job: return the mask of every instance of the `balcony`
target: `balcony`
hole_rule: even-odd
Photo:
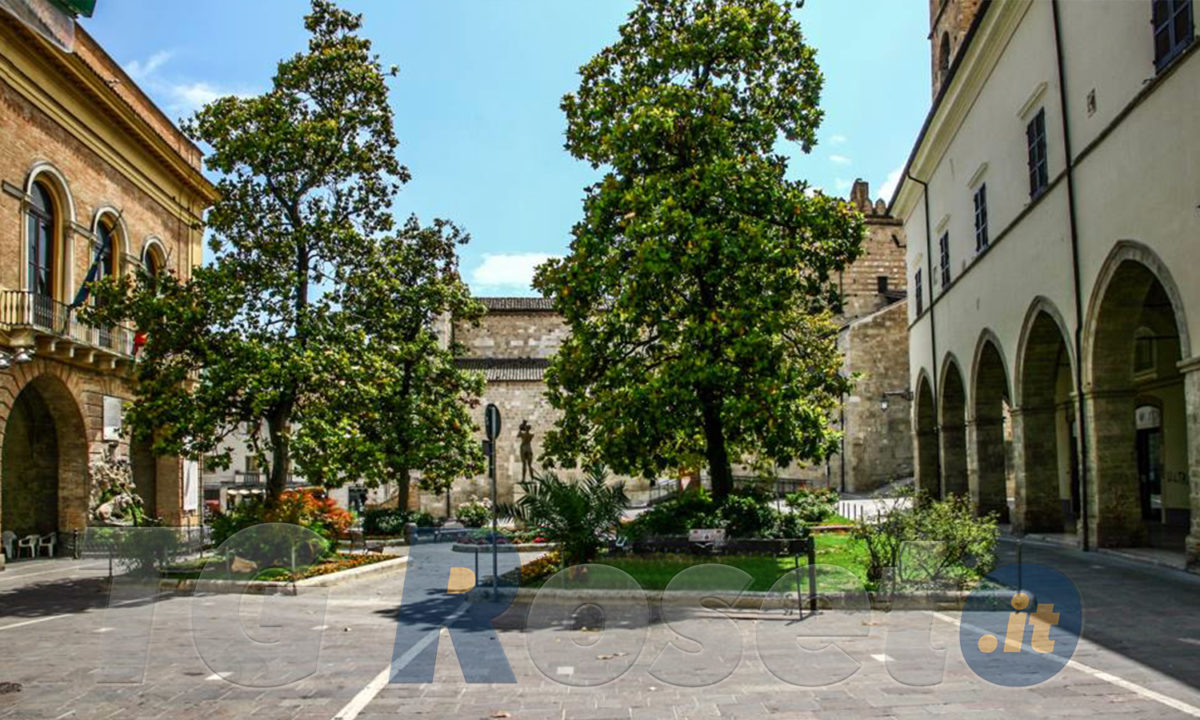
[[[83,323],[67,304],[30,291],[6,290],[0,292],[0,328],[8,333],[10,344],[14,346],[36,345],[39,353],[71,361],[115,368],[118,362],[131,360],[133,353],[133,331],[126,327],[95,328]]]

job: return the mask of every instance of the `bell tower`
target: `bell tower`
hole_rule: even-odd
[[[936,98],[948,76],[949,72],[967,32],[974,20],[981,4],[981,0],[930,0],[930,26],[932,95]]]

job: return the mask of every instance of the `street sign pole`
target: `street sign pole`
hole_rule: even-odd
[[[501,430],[501,417],[498,408],[493,404],[489,403],[485,409],[485,431],[487,438],[488,471],[491,487],[492,523],[491,545],[492,549],[493,571],[492,579],[493,599],[498,596],[498,568],[497,541],[498,525],[496,511],[497,504],[496,455],[496,440]]]

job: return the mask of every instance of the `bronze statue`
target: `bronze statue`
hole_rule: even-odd
[[[522,482],[526,479],[527,473],[530,478],[534,476],[533,465],[533,454],[532,443],[533,435],[530,424],[527,420],[523,420],[519,427],[518,436],[521,442],[520,447],[520,457],[522,465]]]

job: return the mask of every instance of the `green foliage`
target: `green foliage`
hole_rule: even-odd
[[[228,512],[216,514],[211,521],[213,543],[231,552],[249,553],[255,559],[289,560],[297,539],[302,536],[282,528],[277,534],[265,530],[249,534],[238,534],[257,525],[282,524],[305,528],[315,533],[316,539],[304,538],[303,556],[317,558],[332,553],[337,541],[350,527],[352,517],[324,494],[310,490],[286,491],[276,504],[270,505],[255,498],[241,502]]]
[[[517,483],[521,496],[515,503],[499,505],[496,509],[498,517],[515,519],[529,528],[538,528],[542,537],[557,544],[567,565],[590,562],[604,544],[604,536],[615,531],[628,504],[623,482],[608,484],[606,471],[601,467],[593,467],[579,481],[563,481],[555,473],[543,473]]]
[[[855,537],[862,540],[868,551],[867,580],[879,586],[894,567],[900,573],[892,579],[903,584],[926,586],[962,585],[989,572],[996,565],[997,516],[993,514],[977,518],[968,497],[953,496],[939,501],[919,495],[911,506],[902,507],[898,505],[877,519],[859,524],[855,530]]]
[[[689,530],[702,528],[725,529],[729,538],[792,538],[805,537],[808,531],[802,519],[793,513],[781,513],[774,506],[771,500],[756,489],[748,489],[730,496],[723,501],[718,501],[704,491],[689,492],[659,504],[644,512],[623,528],[623,535],[634,538],[677,536],[686,535]]]
[[[190,138],[211,148],[205,164],[218,177],[219,198],[206,216],[212,252],[207,265],[191,268],[182,256],[178,274],[104,280],[93,289],[98,302],[83,316],[97,325],[131,322],[148,337],[135,368],[137,396],[125,419],[136,437],[153,441],[157,454],[230,459],[223,439],[239,427],[248,427],[252,449],[269,464],[268,504],[278,502],[290,471],[328,487],[360,479],[370,486],[398,481],[403,507],[412,470],[422,470],[422,482],[432,488],[444,486],[452,475],[477,471],[483,461],[464,400],[479,394],[481,380],[454,367],[455,349],[438,347],[431,320],[445,313],[470,319],[481,313],[458,276],[455,248],[468,237],[445,220],[423,228],[414,217],[397,230],[391,206],[410,173],[396,159],[396,138],[385,70],[360,31],[361,19],[326,0],[315,0],[304,24],[309,33],[308,48],[279,63],[270,89],[256,97],[220,97],[184,125]]]
[[[404,532],[404,525],[409,521],[410,515],[407,511],[395,508],[371,508],[363,511],[361,516],[362,520],[362,526],[364,534],[370,536],[402,536]]]
[[[786,494],[785,499],[787,504],[804,522],[814,524],[822,522],[835,514],[839,497],[837,491],[829,487],[811,488],[805,487],[795,492]]]
[[[811,150],[822,114],[818,106],[822,80],[813,49],[806,45],[791,2],[770,0],[641,0],[620,29],[620,38],[582,67],[579,89],[563,98],[568,151],[605,173],[586,193],[583,218],[575,225],[569,255],[540,266],[534,283],[563,316],[571,331],[547,371],[548,399],[562,417],[545,439],[546,459],[568,466],[601,460],[620,474],[655,476],[707,463],[717,499],[732,491],[731,462],[760,468],[821,459],[834,449],[837,437],[829,418],[849,382],[842,374],[832,315],[840,299],[833,275],[860,254],[864,221],[849,205],[787,178],[787,158],[775,149],[780,137]]]
[[[469,501],[458,506],[455,512],[455,518],[466,527],[473,528],[479,528],[492,519],[492,510],[490,501],[486,499],[480,499],[473,496]]]

